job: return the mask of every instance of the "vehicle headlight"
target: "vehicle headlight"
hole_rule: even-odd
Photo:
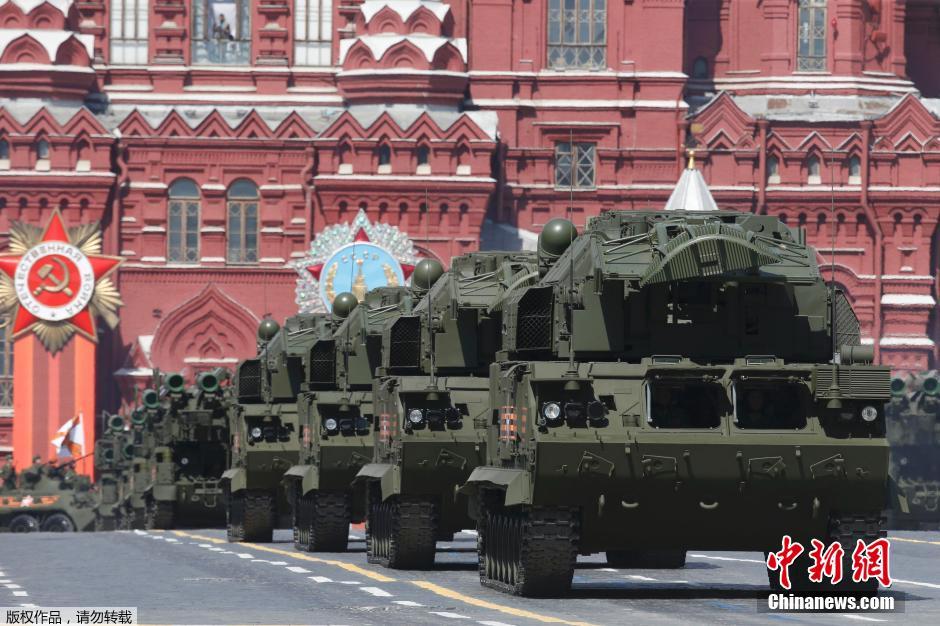
[[[185,466],[188,465],[189,461],[190,460],[186,457],[182,457],[180,460],[181,465]]]
[[[338,424],[336,419],[332,418],[327,418],[324,422],[325,428],[329,431],[333,431],[338,428]]]
[[[262,436],[262,429],[259,427],[255,427],[250,430],[250,435],[252,439],[260,439]]]
[[[548,402],[542,405],[542,416],[549,421],[554,421],[560,418],[561,414],[561,408],[559,404],[555,402]]]
[[[878,412],[877,408],[871,405],[866,405],[868,406],[863,407],[860,413],[863,420],[867,422],[872,422],[878,418]]]
[[[408,418],[411,423],[416,425],[420,424],[423,420],[424,416],[423,412],[419,409],[411,409],[408,414]]]

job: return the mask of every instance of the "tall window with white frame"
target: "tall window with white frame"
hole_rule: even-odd
[[[250,0],[192,0],[192,64],[227,65],[247,65],[250,61],[251,30],[250,25]]]
[[[200,198],[199,189],[191,179],[178,179],[169,188],[167,239],[168,243],[167,260],[171,263],[199,263],[199,258]]]
[[[258,263],[258,189],[254,183],[248,180],[241,179],[234,182],[228,190],[227,211],[228,227],[227,238],[227,262],[232,263]]]
[[[304,66],[329,66],[331,62],[331,44],[333,27],[332,20],[332,0],[295,0],[294,24],[295,28],[294,33],[295,47],[294,64]]]
[[[607,0],[549,0],[548,15],[548,39],[547,62],[551,69],[577,69],[598,70],[606,68],[606,34]]]
[[[799,0],[798,23],[798,38],[797,71],[825,71],[827,67],[827,0]]]
[[[596,170],[595,163],[596,147],[594,143],[580,142],[560,142],[555,144],[555,187],[559,189],[593,189],[595,185]]]
[[[133,64],[137,65],[148,64],[148,49],[149,33],[148,29],[149,15],[149,0],[110,0],[110,64]]]
[[[11,319],[7,317],[0,317],[0,416],[12,414],[13,404],[13,348]]]

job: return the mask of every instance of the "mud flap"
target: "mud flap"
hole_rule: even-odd
[[[301,488],[301,495],[305,496],[312,491],[319,489],[319,473],[317,467],[312,465],[296,465],[288,469],[285,473],[282,479],[283,483],[288,486],[288,492],[290,493],[290,485],[299,481]]]
[[[355,497],[357,501],[365,501],[367,485],[372,482],[378,481],[381,491],[381,496],[383,501],[394,495],[401,494],[401,481],[400,470],[397,466],[390,464],[369,463],[361,468],[352,483]]]
[[[522,504],[532,504],[532,486],[529,474],[524,470],[489,467],[477,467],[473,471],[467,481],[457,492],[468,496],[472,502],[476,499],[480,487],[494,487],[504,492],[504,506],[510,506]]]
[[[223,490],[229,494],[240,492],[247,488],[247,474],[244,469],[238,468],[232,468],[224,472],[220,479],[223,485]]]

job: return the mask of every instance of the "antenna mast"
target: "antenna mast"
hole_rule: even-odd
[[[427,300],[427,323],[429,354],[429,387],[436,389],[437,385],[436,376],[434,334],[432,325],[431,298],[430,294],[431,286],[429,284],[425,297]],[[425,191],[425,201],[424,205],[425,211],[425,245],[429,246],[429,231],[430,209],[428,188],[426,186]]]

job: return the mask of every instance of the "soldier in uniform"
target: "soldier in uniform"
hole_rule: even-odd
[[[16,489],[16,473],[12,463],[12,459],[8,456],[0,469],[0,488],[11,490]]]

